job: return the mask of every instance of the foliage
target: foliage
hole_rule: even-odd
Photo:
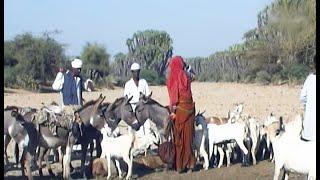
[[[251,29],[243,35],[244,42],[230,46],[227,50],[215,53],[207,57],[188,58],[188,62],[195,69],[199,81],[223,81],[260,82],[267,83],[271,81],[277,81],[282,82],[288,80],[289,83],[297,82],[298,83],[307,76],[307,70],[306,66],[312,64],[313,59],[316,49],[315,37],[316,31],[315,0],[276,0],[258,13],[258,26]]]
[[[5,78],[6,84],[4,85],[17,85],[21,87],[34,89],[36,86],[36,80],[38,81],[45,82],[54,78],[59,65],[61,65],[65,60],[63,44],[61,44],[54,39],[49,36],[49,33],[45,33],[39,37],[35,37],[29,33],[18,35],[12,40],[6,41],[4,43],[4,65],[7,69],[9,67],[11,68],[6,70],[7,77]],[[9,79],[8,74],[11,74]]]
[[[109,60],[110,56],[107,52],[105,47],[102,45],[95,43],[87,43],[84,47],[82,52],[81,54],[81,58],[83,61],[83,72],[89,77],[96,82],[99,79],[103,78],[109,74]]]
[[[145,79],[148,83],[150,85],[161,85],[165,84],[165,78],[164,76],[160,77],[158,75],[156,71],[147,69],[142,69],[140,73],[140,78]]]

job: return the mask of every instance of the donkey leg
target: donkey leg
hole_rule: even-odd
[[[25,165],[26,151],[24,148],[23,151],[20,163],[21,163],[22,176],[24,177],[25,175]]]
[[[89,145],[90,149],[90,154],[91,160],[93,158],[94,144],[93,140],[92,140]]]
[[[42,167],[42,162],[45,149],[44,147],[39,147],[39,150],[38,163],[37,162],[39,169],[39,175],[42,176],[43,176]]]
[[[96,139],[96,157],[100,157],[102,152],[101,143],[102,142],[98,139]]]
[[[32,180],[33,178],[31,168],[31,163],[32,157],[29,152],[26,152],[24,158],[25,156],[25,162],[24,160],[27,174],[29,180]],[[25,150],[24,151],[25,153]]]
[[[86,157],[87,153],[88,143],[84,143],[86,144],[81,144],[81,152],[82,150],[81,157],[81,173],[82,177],[85,177],[85,165]]]
[[[49,157],[50,155],[51,149],[47,149],[45,152],[44,158],[46,163],[46,166],[48,170],[50,176],[55,176],[53,172],[52,171],[51,166],[49,161]]]
[[[7,152],[7,147],[10,142],[11,138],[9,135],[4,135],[4,152],[6,165],[10,164],[9,163]],[[18,160],[16,159],[17,164],[18,164]]]

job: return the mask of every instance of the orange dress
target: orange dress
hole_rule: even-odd
[[[183,60],[181,56],[176,56],[171,59],[169,66],[170,69],[169,74],[167,81],[167,86],[170,99],[170,105],[172,112],[176,105],[176,117],[174,121],[174,129],[173,134],[176,153],[175,154],[175,167],[177,171],[181,171],[187,168],[191,169],[194,168],[196,161],[193,153],[192,146],[194,131],[195,107],[192,96],[191,89],[191,82],[188,77],[185,71],[183,70],[184,64]]]

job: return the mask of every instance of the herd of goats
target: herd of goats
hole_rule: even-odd
[[[97,159],[104,159],[103,165],[98,166],[99,161],[93,161],[92,170],[94,176],[100,171],[95,168],[103,168],[107,173],[107,178],[111,178],[111,159],[115,159],[115,164],[118,171],[119,178],[123,178],[119,162],[120,158],[128,165],[127,179],[131,178],[132,174],[133,158],[142,153],[146,154],[148,149],[152,146],[156,146],[168,140],[167,129],[170,119],[168,108],[160,104],[149,96],[140,95],[140,99],[134,112],[129,102],[131,98],[125,96],[118,98],[112,103],[103,102],[105,98],[101,93],[99,98],[88,102],[80,108],[74,110],[73,116],[67,116],[57,104],[44,105],[39,109],[28,107],[7,106],[4,110],[5,165],[9,167],[16,166],[20,163],[23,176],[27,175],[32,180],[31,166],[37,166],[39,170],[39,175],[42,176],[42,161],[45,160],[50,176],[54,176],[49,163],[49,156],[52,150],[57,153],[58,160],[62,165],[64,179],[69,179],[73,168],[71,164],[71,153],[75,144],[81,145],[81,170],[82,176],[87,176],[84,172],[88,148],[92,159],[94,147],[96,150]],[[309,179],[316,179],[316,142],[303,142],[300,138],[303,117],[299,114],[293,119],[284,124],[282,117],[278,118],[271,114],[264,120],[259,120],[244,112],[244,104],[235,104],[226,117],[205,117],[203,113],[197,113],[195,117],[195,130],[193,142],[194,151],[198,162],[206,171],[211,167],[220,168],[223,164],[225,155],[228,168],[231,162],[241,161],[244,166],[257,164],[256,158],[260,160],[268,159],[275,163],[274,180],[280,176],[280,171],[284,168],[284,178],[287,179],[290,172],[295,172],[307,174]],[[135,137],[135,131],[141,127],[147,119],[152,122],[150,133],[142,137]],[[15,140],[15,163],[9,163],[6,149],[11,139]],[[118,123],[123,120],[129,127],[127,133],[120,134]],[[40,123],[36,120],[40,112],[46,114],[46,120]],[[19,161],[19,151],[22,147],[22,156]],[[66,123],[60,123],[65,121],[65,117],[69,117]],[[54,123],[55,131],[51,130]]]

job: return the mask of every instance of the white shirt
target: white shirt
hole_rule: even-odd
[[[130,102],[130,103],[132,107],[133,111],[135,111],[136,103],[138,103],[139,102],[140,92],[147,96],[150,94],[150,91],[147,83],[145,79],[140,79],[138,83],[138,88],[136,85],[133,79],[131,78],[130,80],[126,82],[124,92],[124,96],[128,95],[126,96],[129,98],[133,96],[133,97]],[[136,136],[141,137],[151,132],[151,125],[149,119],[144,123],[144,125],[140,127],[140,129],[136,132]]]
[[[303,128],[302,137],[305,139],[315,141],[316,139],[316,75],[312,74],[310,74],[305,81],[303,87],[301,91],[300,98],[301,101],[305,107],[305,111],[303,123]]]
[[[150,91],[147,83],[145,79],[140,79],[138,83],[138,88],[136,85],[133,79],[131,78],[130,80],[126,82],[124,92],[124,96],[126,96],[127,95],[129,99],[132,95],[133,97],[130,102],[132,104],[133,110],[135,109],[135,105],[138,101],[139,103],[140,92],[147,96],[150,94]]]

